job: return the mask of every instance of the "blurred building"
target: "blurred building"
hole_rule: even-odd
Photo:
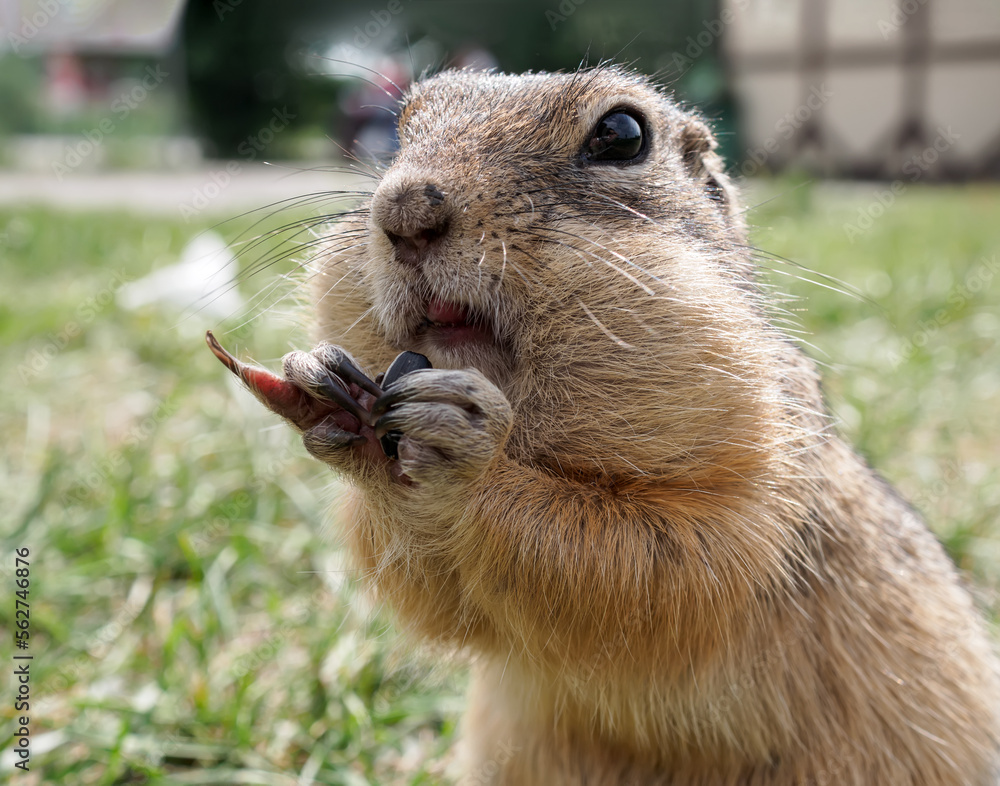
[[[730,83],[739,104],[744,153],[743,174],[795,165],[830,175],[895,178],[907,181],[1000,175],[1000,4],[995,0],[723,0],[719,29]]]
[[[47,104],[54,114],[74,114],[91,102],[106,99],[109,85],[117,75],[116,59],[125,56],[165,56],[175,43],[184,0],[95,0],[91,2],[75,2],[71,0],[0,0],[0,54],[9,53],[22,56],[39,55],[45,59],[45,87]]]
[[[209,155],[237,157],[280,109],[292,119],[290,130],[266,150],[269,158],[296,154],[295,133],[325,142],[333,135],[349,150],[392,148],[391,116],[380,101],[399,92],[370,85],[372,73],[385,72],[401,87],[409,77],[397,76],[388,59],[414,69],[461,64],[463,49],[471,40],[490,49],[500,67],[512,70],[573,68],[593,46],[592,62],[608,55],[660,74],[681,99],[700,107],[714,122],[729,159],[746,175],[797,167],[828,175],[913,180],[1000,176],[1000,0],[682,0],[667,4],[644,0],[537,4],[530,0],[498,0],[476,4],[476,13],[456,13],[453,1],[393,4],[347,0],[299,0],[291,5],[249,0],[0,0],[0,56],[33,66],[40,75],[36,89],[12,70],[0,74],[0,133],[28,135],[90,126],[110,114],[122,139],[128,134],[116,100],[149,94],[162,74],[170,77],[129,119],[138,129],[171,92],[178,97],[163,113],[163,136],[196,136]],[[48,116],[28,123],[34,103],[43,104]]]
[[[163,54],[172,44],[176,34],[184,0],[91,0],[85,3],[78,0],[0,0],[0,50],[10,49],[19,55],[35,51],[68,50],[80,52],[134,54]]]

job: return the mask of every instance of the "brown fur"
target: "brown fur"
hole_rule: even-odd
[[[405,628],[473,655],[475,678],[464,728],[468,783],[667,785],[914,784],[983,786],[997,782],[1000,699],[997,660],[971,601],[941,548],[911,509],[829,428],[812,363],[769,323],[745,242],[738,206],[707,127],[638,77],[615,67],[571,74],[513,76],[450,72],[419,83],[408,93],[400,119],[402,151],[362,210],[336,224],[316,265],[317,339],[344,346],[372,374],[405,348],[426,353],[438,371],[413,374],[399,416],[404,432],[400,465],[413,483],[401,483],[366,455],[307,433],[309,449],[352,479],[358,493],[348,544],[372,591],[391,605]],[[599,118],[621,106],[646,117],[649,158],[634,166],[582,166],[577,156]],[[420,332],[429,297],[469,305],[487,321],[496,341],[450,349]],[[402,259],[387,232],[408,236],[447,225],[416,263]]]

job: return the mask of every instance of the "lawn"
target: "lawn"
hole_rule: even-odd
[[[210,225],[120,214],[83,214],[27,208],[0,210],[0,371],[12,384],[0,390],[1,586],[14,597],[14,548],[30,549],[31,771],[13,780],[20,784],[415,784],[440,782],[436,759],[448,748],[460,713],[463,676],[399,639],[387,614],[366,602],[343,566],[337,547],[337,487],[326,469],[308,458],[292,434],[239,391],[202,343],[202,330],[212,326],[231,350],[273,367],[285,350],[309,346],[293,298],[251,308],[254,319],[214,324],[153,308],[126,313],[113,301],[120,284],[174,260],[194,234]],[[825,366],[825,390],[843,429],[924,514],[996,615],[1000,577],[1000,186],[910,187],[879,210],[879,185],[757,183],[751,191],[753,238],[789,326]],[[3,779],[10,770],[16,722],[12,668],[3,668],[0,710]],[[278,294],[295,292],[280,276],[295,266],[284,261],[258,271],[241,284],[247,297],[279,284]],[[246,217],[218,227],[231,243],[261,232]],[[14,628],[13,600],[0,613],[6,631]],[[268,250],[250,249],[246,264],[266,258]],[[10,665],[11,641],[6,635],[0,653]]]

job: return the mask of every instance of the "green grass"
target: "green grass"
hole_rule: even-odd
[[[774,191],[782,195],[750,213],[756,246],[792,260],[815,273],[787,264],[768,262],[774,285],[800,298],[790,306],[814,357],[824,364],[824,388],[833,410],[860,451],[919,508],[960,565],[989,586],[1000,586],[1000,359],[1000,194],[996,186],[909,188],[865,233],[852,238],[843,227],[856,222],[859,210],[869,210],[879,186],[831,186]]]
[[[359,596],[337,549],[336,486],[289,432],[235,390],[202,341],[198,318],[181,324],[164,311],[121,312],[110,299],[119,278],[136,278],[175,257],[198,228],[165,219],[33,210],[0,211],[0,371],[11,384],[0,387],[2,587],[13,597],[13,548],[31,549],[32,763],[21,784],[241,783],[420,784],[440,781],[431,761],[447,750],[461,709],[462,673],[429,664],[394,633],[387,617]],[[1000,187],[911,188],[853,244],[842,228],[874,199],[866,187],[782,185],[757,186],[751,199],[776,198],[749,212],[757,247],[795,262],[766,261],[774,286],[798,298],[784,305],[826,369],[826,391],[844,428],[866,456],[920,508],[960,564],[987,590],[1000,586],[1000,473],[996,460],[1000,441]],[[229,347],[271,365],[286,349],[309,344],[290,307],[282,305],[247,326],[217,325]],[[10,667],[0,680],[0,740],[6,750],[17,727]],[[249,279],[247,295],[276,280],[276,266]],[[249,227],[245,220],[222,228],[231,240]],[[13,627],[12,601],[0,610],[6,631]],[[11,643],[5,636],[0,655],[10,665]],[[974,279],[978,291],[961,292]]]

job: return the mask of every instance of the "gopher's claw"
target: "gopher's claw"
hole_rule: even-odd
[[[343,409],[353,415],[362,423],[368,425],[373,425],[371,414],[351,396],[349,388],[340,377],[341,369],[338,367],[333,374],[324,368],[322,378],[318,380],[314,392],[322,397],[335,403]]]
[[[333,345],[325,344],[312,352],[323,364],[326,368],[334,372],[336,376],[356,385],[376,398],[382,395],[383,389],[380,385],[366,376],[354,363],[350,356],[343,350]]]

